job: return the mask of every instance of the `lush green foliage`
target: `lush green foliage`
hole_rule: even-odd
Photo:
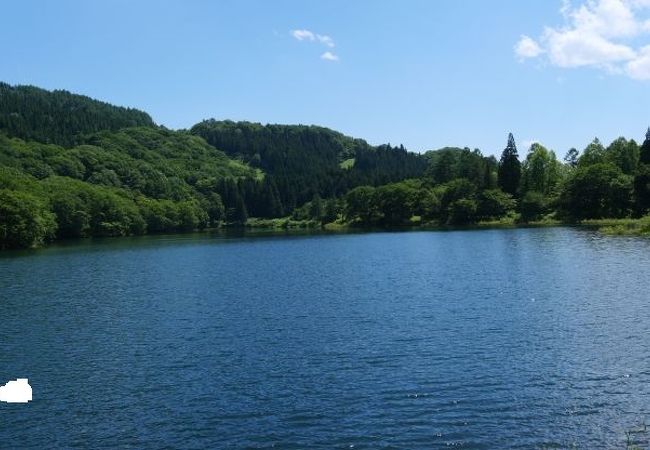
[[[32,247],[42,244],[48,239],[52,237],[56,228],[55,216],[49,210],[45,202],[39,198],[29,193],[4,189],[0,189],[0,249],[11,248]]]
[[[373,147],[360,139],[354,139],[329,129],[315,126],[289,125],[262,125],[257,123],[207,120],[192,127],[192,133],[202,137],[213,146],[222,150],[231,157],[243,160],[252,166],[261,168],[272,181],[277,190],[280,209],[288,212],[310,200],[317,194],[323,198],[339,197],[353,187],[361,185],[379,185],[419,176],[424,172],[427,163],[422,156],[407,152],[403,147],[395,148],[388,145]]]
[[[104,130],[116,130],[127,127],[144,126],[154,126],[153,121],[147,113],[135,109],[119,107],[61,90],[49,91],[31,86],[12,86],[0,82],[0,128],[9,136],[68,146],[78,143],[82,135]]]
[[[632,197],[632,177],[623,174],[614,164],[604,163],[595,163],[583,167],[579,167],[567,181],[560,200],[562,206],[569,216],[577,220],[612,217],[624,217],[629,213]]]
[[[553,151],[534,143],[521,162],[511,133],[500,160],[468,148],[445,148],[419,155],[391,145],[375,146],[322,127],[270,125],[212,120],[201,122],[188,131],[173,131],[155,126],[148,115],[139,111],[117,107],[62,91],[50,92],[30,87],[13,87],[0,83],[0,248],[34,247],[54,238],[124,235],[191,230],[230,224],[281,227],[343,226],[466,225],[477,223],[551,222],[557,218],[574,221],[646,215],[650,208],[650,130],[642,147],[621,137],[605,147],[596,139],[581,153],[572,148],[561,163]]]
[[[475,184],[464,178],[460,178],[441,185],[432,186],[427,181],[411,180],[377,187],[363,186],[350,190],[345,197],[345,217],[348,221],[362,225],[408,225],[414,216],[420,217],[424,223],[459,225],[464,225],[474,223],[480,220],[490,220],[502,218],[514,210],[515,203],[511,196],[497,189],[479,191]]]
[[[508,137],[508,143],[501,156],[498,172],[498,185],[503,191],[514,196],[518,193],[521,176],[521,164],[519,160],[515,141],[511,132]]]
[[[364,184],[378,185],[422,174],[426,166],[425,159],[404,149],[387,146],[373,147],[364,142],[321,127],[287,126],[262,126],[257,124],[209,121],[196,125],[191,132],[172,131],[157,127],[145,112],[114,106],[63,91],[49,92],[38,88],[0,84],[0,188],[4,189],[4,207],[0,222],[3,231],[0,247],[36,246],[54,237],[111,236],[196,229],[226,223],[243,224],[250,218],[280,218],[290,214],[323,224],[340,219],[343,206],[339,198],[353,186]]]
[[[448,147],[442,149],[425,153],[425,156],[428,160],[428,166],[426,172],[426,177],[434,184],[443,184],[458,178],[465,178],[473,181],[479,189],[487,189],[496,188],[497,184],[497,177],[498,163],[494,157],[484,157],[478,148],[472,151],[468,148],[461,149]]]
[[[554,214],[572,221],[599,218],[628,216],[634,211],[639,215],[647,214],[650,203],[650,165],[642,162],[643,154],[650,155],[650,132],[641,149],[633,140],[617,139],[606,148],[596,139],[586,147],[582,154],[572,149],[563,164],[556,158],[555,153],[538,144],[532,145],[523,162],[519,162],[514,137],[509,135],[508,144],[498,165],[493,158],[484,158],[478,150],[448,148],[426,153],[429,165],[419,185],[399,183],[390,187],[372,189],[368,186],[350,191],[346,197],[345,209],[348,220],[361,224],[406,224],[414,216],[419,216],[427,223],[462,225],[481,221],[494,222],[510,217],[522,222],[534,222],[551,218]],[[408,187],[415,191],[397,197],[396,186]],[[422,207],[422,201],[406,200],[414,198],[427,199],[429,208]],[[394,207],[396,197],[400,199],[399,208]],[[494,188],[497,182],[501,189]]]
[[[262,173],[234,160],[207,144],[200,138],[187,133],[140,127],[111,132],[105,131],[85,137],[83,144],[70,148],[0,136],[0,167],[13,168],[17,172],[34,178],[30,181],[44,187],[34,194],[47,200],[59,223],[58,237],[135,234],[140,233],[184,230],[214,225],[227,218],[227,212],[245,210],[239,186],[252,186],[254,192],[250,197],[263,197],[266,192]],[[232,221],[245,221],[245,215],[231,213]],[[18,183],[12,189],[26,190],[25,186]]]
[[[549,200],[543,193],[535,191],[529,191],[525,193],[520,202],[519,208],[521,221],[526,223],[539,220],[548,212],[549,204]]]
[[[563,175],[563,168],[560,162],[557,160],[554,152],[548,150],[538,143],[534,143],[531,147],[522,165],[521,192],[533,191],[541,193],[546,196],[551,196],[557,193],[558,188]]]

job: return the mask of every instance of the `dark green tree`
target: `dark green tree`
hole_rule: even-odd
[[[345,197],[345,216],[348,221],[353,221],[357,220],[366,225],[371,224],[377,217],[379,213],[376,198],[376,188],[369,186],[360,186],[349,191]]]
[[[639,156],[639,162],[642,164],[650,164],[650,128],[649,126],[646,136],[645,140],[640,149]]]
[[[465,225],[473,223],[478,220],[477,212],[478,206],[476,200],[472,199],[463,198],[453,202],[449,205],[448,224],[453,225]]]
[[[543,215],[547,213],[548,209],[548,202],[544,194],[536,191],[529,191],[525,193],[520,202],[519,209],[522,222],[526,223],[541,219]]]
[[[414,193],[409,187],[401,183],[380,186],[376,191],[376,200],[379,210],[383,215],[383,222],[390,225],[398,225],[408,221],[413,214],[413,207]]]
[[[647,214],[650,209],[650,127],[646,134],[646,138],[639,151],[639,162],[634,180],[635,213],[639,216]]]
[[[577,169],[567,181],[560,197],[560,205],[564,213],[570,217],[576,220],[623,217],[629,213],[631,204],[632,178],[622,173],[619,168],[610,163],[599,163],[583,166],[579,165]]]
[[[638,166],[640,158],[640,148],[634,140],[628,140],[622,137],[620,137],[612,142],[607,148],[605,152],[605,160],[617,166],[625,175],[634,175]]]
[[[430,221],[439,218],[440,212],[441,203],[439,198],[436,193],[430,190],[423,190],[421,195],[419,199],[419,213],[424,221]]]
[[[323,202],[321,198],[318,194],[315,194],[310,204],[309,213],[310,218],[319,221],[323,218],[324,213],[324,209]]]
[[[516,196],[518,192],[521,176],[521,164],[519,160],[515,141],[511,132],[508,137],[508,143],[501,156],[498,171],[498,184],[501,190],[511,195]]]
[[[211,192],[207,194],[203,201],[203,209],[208,213],[209,226],[215,227],[220,224],[218,223],[225,218],[225,209],[221,197],[215,192]]]
[[[323,224],[334,222],[337,220],[340,212],[340,208],[338,200],[333,198],[325,201],[325,203],[321,220]]]
[[[493,189],[491,190],[484,190],[478,195],[477,216],[480,220],[490,220],[502,218],[515,209],[516,203],[512,196],[498,189]]]

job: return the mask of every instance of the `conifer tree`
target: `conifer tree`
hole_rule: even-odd
[[[498,171],[498,185],[503,191],[512,195],[516,196],[519,187],[521,176],[521,164],[519,160],[515,141],[511,132],[508,137],[508,143],[501,156]]]
[[[637,215],[645,215],[650,209],[650,127],[646,134],[646,138],[640,149],[639,163],[634,180],[634,190]]]
[[[640,157],[639,162],[642,164],[650,164],[650,126],[646,134],[646,138],[640,149]]]

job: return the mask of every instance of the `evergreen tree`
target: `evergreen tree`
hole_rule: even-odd
[[[642,164],[650,164],[650,126],[646,134],[646,138],[643,144],[640,149],[639,162]]]
[[[508,137],[508,143],[501,156],[498,171],[498,185],[503,191],[516,197],[519,186],[521,177],[521,164],[519,160],[515,141],[511,132]]]
[[[9,136],[68,146],[80,141],[82,135],[104,130],[117,130],[122,128],[138,126],[155,127],[154,122],[147,113],[133,109],[115,106],[83,96],[61,90],[49,91],[32,86],[13,86],[0,82],[0,126]]]
[[[637,215],[645,215],[650,209],[650,128],[649,128],[644,142],[640,149],[639,158],[639,162],[636,174],[634,179],[635,209]]]
[[[315,220],[321,220],[324,214],[323,203],[321,197],[317,194],[315,194],[310,204],[309,213],[310,217]]]
[[[325,203],[322,220],[323,223],[328,223],[333,222],[338,219],[339,210],[338,203],[336,199],[328,199]]]

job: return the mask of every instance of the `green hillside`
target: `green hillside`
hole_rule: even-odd
[[[13,86],[0,82],[0,127],[8,136],[68,146],[79,142],[80,136],[103,130],[116,130],[127,127],[144,126],[154,126],[154,122],[147,113],[131,108],[120,107],[62,90],[49,91],[32,86]]]
[[[272,176],[280,194],[280,199],[288,211],[310,200],[316,195],[323,197],[337,197],[344,194],[351,188],[361,185],[379,185],[422,175],[426,167],[426,160],[418,154],[407,152],[403,147],[395,148],[388,145],[373,147],[363,140],[353,138],[323,127],[298,125],[262,125],[258,123],[223,121],[218,121],[211,119],[192,126],[191,132],[204,138],[209,143],[232,157],[240,158],[255,167],[259,167]]]
[[[341,211],[340,199],[353,187],[365,184],[377,185],[422,175],[426,166],[425,158],[402,149],[388,146],[373,147],[365,142],[322,127],[270,125],[209,121],[198,124],[189,131],[175,131],[156,126],[148,114],[137,110],[119,107],[64,91],[49,91],[29,86],[12,86],[0,82],[0,248],[37,246],[52,239],[91,236],[113,236],[198,229],[223,224],[244,224],[249,217],[269,219],[293,215],[297,217],[307,210],[317,217],[336,219]],[[329,199],[320,208],[316,207],[321,197]]]

